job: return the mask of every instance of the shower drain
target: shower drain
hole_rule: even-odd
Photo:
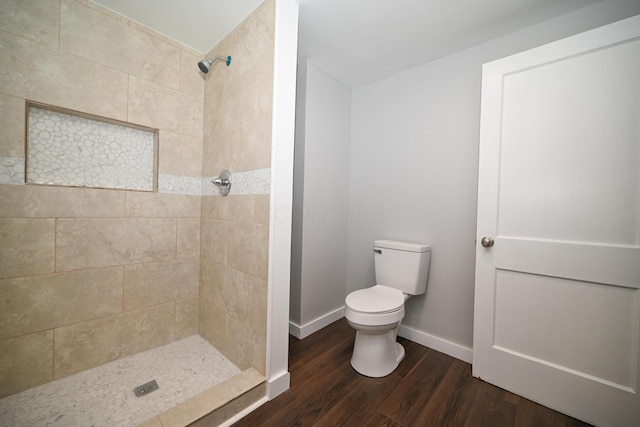
[[[133,390],[136,397],[140,397],[148,394],[159,389],[159,387],[156,381],[154,380],[151,381],[136,387]]]

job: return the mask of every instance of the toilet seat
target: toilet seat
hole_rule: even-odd
[[[351,309],[362,313],[379,314],[392,312],[400,309],[404,303],[404,294],[399,290],[381,285],[375,285],[375,286],[351,292],[346,298],[346,303]]]
[[[399,322],[404,318],[404,295],[400,290],[381,285],[376,285],[372,287],[351,292],[346,298],[345,303],[345,317],[353,323],[370,326],[388,325]]]

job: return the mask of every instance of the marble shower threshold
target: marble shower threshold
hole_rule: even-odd
[[[0,399],[0,426],[44,426],[135,426],[142,423],[154,425],[154,420],[161,420],[166,425],[187,425],[228,402],[234,397],[254,387],[264,381],[264,377],[252,368],[243,372],[200,336],[196,335],[160,347],[133,355]],[[140,397],[135,397],[134,388],[153,380],[157,381],[158,389]]]

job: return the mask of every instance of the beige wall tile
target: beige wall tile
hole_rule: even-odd
[[[217,126],[210,126],[220,119],[219,118],[217,112],[218,109],[223,108],[219,98],[222,91],[228,78],[222,75],[217,79],[212,74],[215,70],[211,70],[205,77],[204,96],[204,109],[209,114],[205,116],[207,121],[207,127],[212,127],[209,129],[210,134],[214,133]],[[205,136],[206,134],[206,128],[205,130]]]
[[[0,14],[0,30],[5,31],[30,40],[56,48],[58,47],[59,22],[59,0],[3,0],[2,5],[2,11]]]
[[[204,131],[203,146],[203,161],[202,172],[204,177],[211,176],[215,176],[220,172],[221,168],[231,168],[230,163],[230,151],[232,150],[233,142],[230,135],[232,134],[231,130],[227,131],[218,131],[214,133],[211,126],[207,126]],[[205,117],[211,122],[208,117],[215,113],[205,107]]]
[[[273,107],[273,80],[274,60],[273,56],[268,56],[261,60],[257,67],[258,70],[260,70],[256,77],[257,89],[257,109],[259,114],[263,115],[268,113],[272,113]]]
[[[269,230],[268,225],[245,222],[205,219],[203,217],[201,235],[201,256],[210,260],[227,265],[235,269],[262,279],[267,279]]]
[[[124,217],[125,191],[111,190],[29,185],[5,185],[0,187],[0,198],[3,202],[0,206],[0,217]]]
[[[266,337],[263,335],[257,334],[252,335],[253,339],[253,357],[250,363],[254,368],[264,375],[266,372]]]
[[[227,347],[227,342],[233,338],[226,336],[226,313],[213,304],[208,302],[204,298],[199,298],[199,310],[198,333],[216,348],[224,354],[223,350],[221,349]]]
[[[199,257],[200,255],[200,218],[177,218],[177,258],[182,259],[182,258]]]
[[[179,89],[180,79],[181,50],[175,46],[110,16],[71,0],[62,0],[61,5],[60,45],[61,49],[90,60],[116,69],[175,89]]]
[[[141,31],[146,32],[155,37],[178,48],[194,55],[199,55],[202,53],[200,51],[193,48],[180,42],[173,38],[162,33],[160,33],[152,29],[145,25],[139,23],[134,20],[130,20],[129,22],[132,27],[136,28]],[[84,1],[92,1],[90,0],[81,0]]]
[[[230,51],[235,53],[234,61],[235,65],[231,71],[234,75],[238,74],[242,74],[255,67],[264,58],[273,58],[274,54],[275,12],[275,1],[266,1],[260,6],[237,27],[217,46],[211,51]]]
[[[233,171],[243,171],[270,167],[271,151],[271,127],[273,95],[273,64],[274,2],[266,2],[219,44],[212,51],[235,51],[238,60],[228,73],[221,72],[217,75],[207,78],[205,86],[205,124],[203,145],[203,175],[207,176],[222,168],[227,168]]]
[[[0,278],[16,277],[35,274],[49,273],[54,271],[54,248],[55,220],[47,219],[0,218],[0,274]]]
[[[119,21],[127,24],[131,22],[128,18],[116,12],[106,8],[96,3],[91,0],[73,0],[82,5],[97,11],[113,18]]]
[[[176,300],[176,340],[182,339],[198,333],[199,307],[199,297],[194,297],[192,298]]]
[[[203,260],[203,274],[205,275],[203,288],[205,292],[202,296],[208,301],[217,305],[220,309],[225,311],[228,315],[237,319],[243,319],[251,317],[253,281],[259,279],[228,267],[224,265]]]
[[[235,68],[236,55],[232,55],[234,64],[233,68],[229,67],[226,74],[222,74],[223,70],[219,70],[218,68],[210,70],[210,72],[203,76],[205,82],[204,87],[205,109],[208,103],[210,107],[213,105],[220,107],[218,100],[216,99],[229,79],[231,78],[231,74]],[[215,121],[215,117],[211,116],[207,118]],[[212,50],[216,52],[220,45]]]
[[[231,194],[225,197],[211,196],[202,197],[203,206],[202,213],[203,217],[215,219],[239,221],[253,221],[253,211],[254,203],[253,196],[247,195],[235,195]]]
[[[268,244],[268,195],[235,197],[217,206],[208,205],[210,217],[224,220],[199,219],[207,208],[198,197],[129,192],[119,191],[26,186],[0,186],[0,198],[11,202],[0,205],[0,217],[38,217],[35,229],[20,220],[0,219],[0,235],[3,239],[25,234],[27,239],[0,251],[0,278],[53,272],[53,241],[57,238],[57,265],[58,271],[127,264],[128,281],[128,309],[152,303],[159,305],[56,329],[56,378],[199,332],[244,364],[265,367],[264,321],[266,310],[266,272]],[[24,98],[160,129],[159,172],[173,175],[201,176],[203,169],[216,176],[221,168],[240,171],[270,166],[274,1],[267,1],[218,47],[234,56],[232,67],[218,67],[203,79],[196,66],[200,56],[86,0],[12,1],[11,6],[20,9],[61,3],[61,52],[24,39],[34,35],[0,33],[0,94],[0,125],[9,122],[14,136],[0,141],[0,155],[21,153],[24,124]],[[199,256],[202,248],[204,257],[222,263],[222,277],[215,286],[199,279]],[[202,285],[224,309],[197,297],[198,285]],[[60,278],[52,289],[54,302],[68,291]],[[36,298],[27,292],[33,285],[18,290],[14,285],[12,298]],[[204,94],[217,96],[208,100],[207,124],[203,126]],[[42,259],[43,247],[50,251],[48,263],[34,267]],[[172,276],[179,278],[173,288],[161,282]],[[37,276],[38,280],[62,277],[70,273]],[[37,20],[22,28],[43,25]],[[16,272],[3,277],[10,267]],[[0,314],[0,331],[5,318]],[[37,278],[23,278],[25,284]],[[56,37],[52,40],[58,43],[56,12]],[[18,263],[5,262],[7,256]]]
[[[227,307],[223,308],[216,303],[209,302],[201,296],[198,331],[200,335],[208,341],[233,363],[242,370],[254,365],[254,360],[261,360],[266,354],[263,343],[266,337],[259,334],[250,327],[250,316],[240,319],[234,317],[227,313]],[[260,367],[261,372],[264,372],[264,367]],[[250,310],[250,301],[247,304]],[[265,354],[256,354],[260,352]]]
[[[260,342],[265,339],[256,333],[249,325],[249,321],[240,320],[227,316],[226,319],[225,330],[226,336],[225,345],[221,347],[215,347],[231,361],[242,370],[246,369],[253,366],[255,360],[260,358],[255,353],[263,350],[260,346]],[[257,367],[259,371],[264,372],[264,367]]]
[[[230,227],[227,236],[233,236],[226,241],[227,249],[227,265],[233,268],[249,274],[266,280],[268,271],[268,257],[269,229],[267,225],[260,224],[237,222],[229,223]]]
[[[200,71],[197,64],[204,56],[198,56],[192,53],[182,50],[181,63],[181,75],[180,90],[191,95],[202,98],[204,95],[204,75]]]
[[[146,280],[156,275],[156,284],[180,270],[179,265],[193,264],[189,271],[198,271],[198,234],[200,207],[185,202],[185,196],[169,197],[137,193],[127,200],[126,215],[149,218],[106,218],[123,214],[120,196],[108,204],[113,211],[106,215],[103,207],[92,210],[97,204],[90,194],[73,191],[19,190],[4,191],[15,200],[11,208],[3,207],[0,214],[67,217],[78,216],[100,216],[101,210],[105,218],[60,219],[58,229],[58,268],[63,269],[152,261],[174,257],[176,252],[186,260],[144,263],[172,266],[175,270],[159,268],[140,273],[135,285],[128,286],[130,301],[136,301],[132,292],[144,290]],[[192,53],[180,51],[179,83],[164,78],[166,57],[145,58],[143,71],[136,71],[135,59],[119,62],[122,58],[103,57],[105,50],[116,49],[110,41],[100,42],[100,32],[91,35],[94,39],[84,40],[76,36],[86,26],[103,29],[115,28],[126,37],[120,45],[148,46],[153,36],[126,25],[126,20],[114,19],[85,5],[63,0],[63,21],[62,48],[160,84],[131,77],[128,119],[134,122],[168,130],[167,144],[160,147],[160,167],[163,172],[177,175],[198,176],[201,164],[193,161],[202,151],[202,80],[195,65],[198,58]],[[211,330],[224,319],[224,332],[234,335],[248,326],[250,331],[262,317],[260,306],[264,296],[264,279],[257,278],[265,268],[268,214],[268,198],[238,197],[212,209],[218,210],[212,215],[234,221],[206,221],[208,242],[201,244],[209,254],[220,254],[230,267],[223,266],[217,284],[209,291],[229,313],[204,305],[205,310],[194,310],[196,296],[177,300],[174,310],[174,326],[180,335],[188,334],[203,320],[216,320]],[[226,151],[226,160],[238,170],[248,170],[268,166],[259,163],[270,157],[270,132],[271,84],[265,84],[271,77],[252,68],[265,68],[263,55],[271,50],[273,30],[269,28],[270,16],[254,17],[233,33],[234,47],[244,50],[235,69],[222,69],[228,73],[220,87],[233,88],[226,93],[243,101],[232,104],[235,117],[227,111],[222,115],[227,139],[220,138],[220,145],[237,149]],[[58,77],[44,70],[38,84],[48,90],[36,90],[15,80],[15,72],[0,73],[0,89],[11,87],[11,94],[23,97],[31,90],[47,102],[120,119],[116,108],[106,113],[94,112],[102,107],[92,99],[62,100],[61,93],[47,93]],[[264,346],[259,333],[252,332],[238,344],[233,344],[230,335],[221,336],[221,332],[213,330],[206,333],[226,342],[232,353],[244,353],[243,363],[262,363]],[[59,68],[68,55],[43,49],[1,34],[0,47],[14,51],[26,49],[32,56],[41,53]],[[137,299],[162,303],[162,295],[170,295],[168,302],[181,295],[195,295],[198,284],[198,274],[192,274],[196,278],[178,282],[184,285],[168,292],[161,286],[149,295],[141,292]],[[56,205],[47,198],[68,197],[67,202]],[[97,67],[76,57],[71,59],[86,68]],[[104,78],[102,88],[127,87],[107,82]],[[70,327],[59,328],[61,341]],[[131,279],[137,266],[126,266]],[[162,86],[180,88],[187,95]],[[99,197],[102,190],[95,190],[95,197]],[[70,371],[60,368],[61,376]],[[222,242],[231,245],[221,250]],[[265,267],[251,268],[256,263]],[[190,274],[181,272],[181,279]],[[14,72],[20,64],[13,64]],[[162,69],[154,68],[160,62]]]
[[[272,104],[272,89],[269,77],[273,73],[265,67],[250,70],[234,79],[230,79],[228,83],[208,101],[212,103],[211,109],[217,112],[218,117],[214,118],[215,122],[212,130],[215,133],[225,129],[231,129],[241,123],[251,122],[255,118],[271,112]]]
[[[198,138],[202,138],[203,120],[203,103],[201,97],[196,97],[132,76],[129,80],[129,93],[128,116],[131,122]]]
[[[110,118],[127,120],[127,78],[126,74],[68,53],[56,50],[1,32],[0,34],[0,92],[18,97]]]
[[[200,257],[194,257],[176,261],[181,264],[180,272],[176,287],[176,298],[182,298],[197,297],[199,293]]]
[[[119,358],[170,343],[175,339],[175,303],[165,304],[101,319],[58,328],[55,332],[54,367],[54,378],[59,378],[94,367]]]
[[[263,336],[266,336],[267,330],[266,326],[267,322],[268,296],[268,284],[266,280],[254,278],[252,282],[251,307],[251,326],[255,331]]]
[[[230,166],[233,170],[242,171],[265,168],[270,167],[271,161],[271,122],[272,118],[271,113],[265,113],[255,117],[248,121],[240,124],[233,129],[231,138],[236,144],[230,154],[229,161]]]
[[[172,260],[130,265],[124,266],[124,310],[128,311],[172,301],[178,298],[194,297],[198,295],[199,281],[199,258],[189,258],[182,260]]]
[[[122,311],[122,267],[108,268],[32,276],[20,278],[0,280],[0,338],[11,337],[54,328],[60,326],[117,314]]]
[[[86,219],[61,219],[57,220],[56,241],[56,271],[65,271],[77,269],[108,266],[174,259],[176,254],[176,220],[171,218],[112,218]]]
[[[270,194],[264,194],[262,195],[254,195],[254,221],[258,223],[268,225],[270,222]]]
[[[206,258],[202,257],[200,261],[200,277],[199,296],[211,304],[215,304],[214,297],[214,289],[218,284],[219,279],[218,276],[219,274],[217,270],[222,264],[217,263]]]
[[[266,289],[268,252],[269,195],[253,196],[203,197],[201,229],[200,333],[238,366],[257,366],[264,372],[265,349]],[[205,79],[205,118],[203,134],[203,176],[216,175],[223,167],[235,172],[270,167],[271,149],[271,114],[273,95],[273,45],[275,10],[275,2],[267,1],[220,43],[211,52],[234,52],[234,61],[229,69],[213,69]],[[222,329],[211,325],[225,325]]]
[[[233,85],[233,87],[224,86],[213,98],[213,107],[207,110],[211,110],[215,112],[212,116],[206,115],[212,118],[212,132],[217,133],[226,129],[232,129],[235,125],[247,121],[247,117],[253,115],[256,107],[256,102],[255,91],[252,95],[248,89],[245,89],[231,81],[227,85]],[[234,91],[237,87],[240,93]],[[249,82],[252,87],[253,85]]]
[[[46,331],[0,341],[0,398],[13,394],[53,380],[52,358],[53,350],[53,331]]]
[[[220,118],[218,112],[219,109],[223,108],[220,98],[222,90],[223,89],[228,78],[222,78],[216,79],[213,75],[215,70],[211,70],[205,77],[204,96],[204,108],[206,120],[207,121],[204,135],[206,136],[208,130],[210,135],[216,132],[219,127],[216,123],[218,122]]]
[[[0,156],[13,157],[25,157],[25,103],[24,99],[6,95],[0,94],[0,129],[3,129],[0,133]]]
[[[159,173],[183,176],[202,177],[202,156],[203,144],[202,139],[174,133],[167,131],[161,130],[159,140]]]
[[[262,113],[259,109],[258,96],[258,81],[260,74],[263,70],[256,68],[248,71],[240,75],[223,88],[222,97],[226,104],[225,112],[228,116],[227,119],[232,123],[234,121],[242,123],[249,121]]]
[[[223,221],[203,218],[201,224],[201,257],[226,265],[228,247],[226,242],[232,238],[229,235],[230,229],[227,221]]]
[[[201,211],[201,202],[199,196],[145,192],[126,191],[126,217],[189,217],[196,218],[200,217]]]
[[[213,211],[216,207],[216,202],[217,201],[213,200],[219,196],[202,196],[201,199],[202,208],[201,211],[201,217],[209,219],[215,218]],[[230,197],[234,195],[230,195],[225,197]]]

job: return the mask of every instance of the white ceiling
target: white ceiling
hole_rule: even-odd
[[[357,87],[409,68],[594,3],[600,0],[297,0],[300,4],[299,43],[299,59],[309,59],[350,87]],[[264,0],[92,0],[202,52],[209,51]]]
[[[202,53],[207,53],[265,0],[91,0],[116,12],[172,38]]]
[[[596,2],[598,0],[300,0],[300,57],[309,59],[347,85],[357,87],[429,61],[484,42],[497,37]]]

